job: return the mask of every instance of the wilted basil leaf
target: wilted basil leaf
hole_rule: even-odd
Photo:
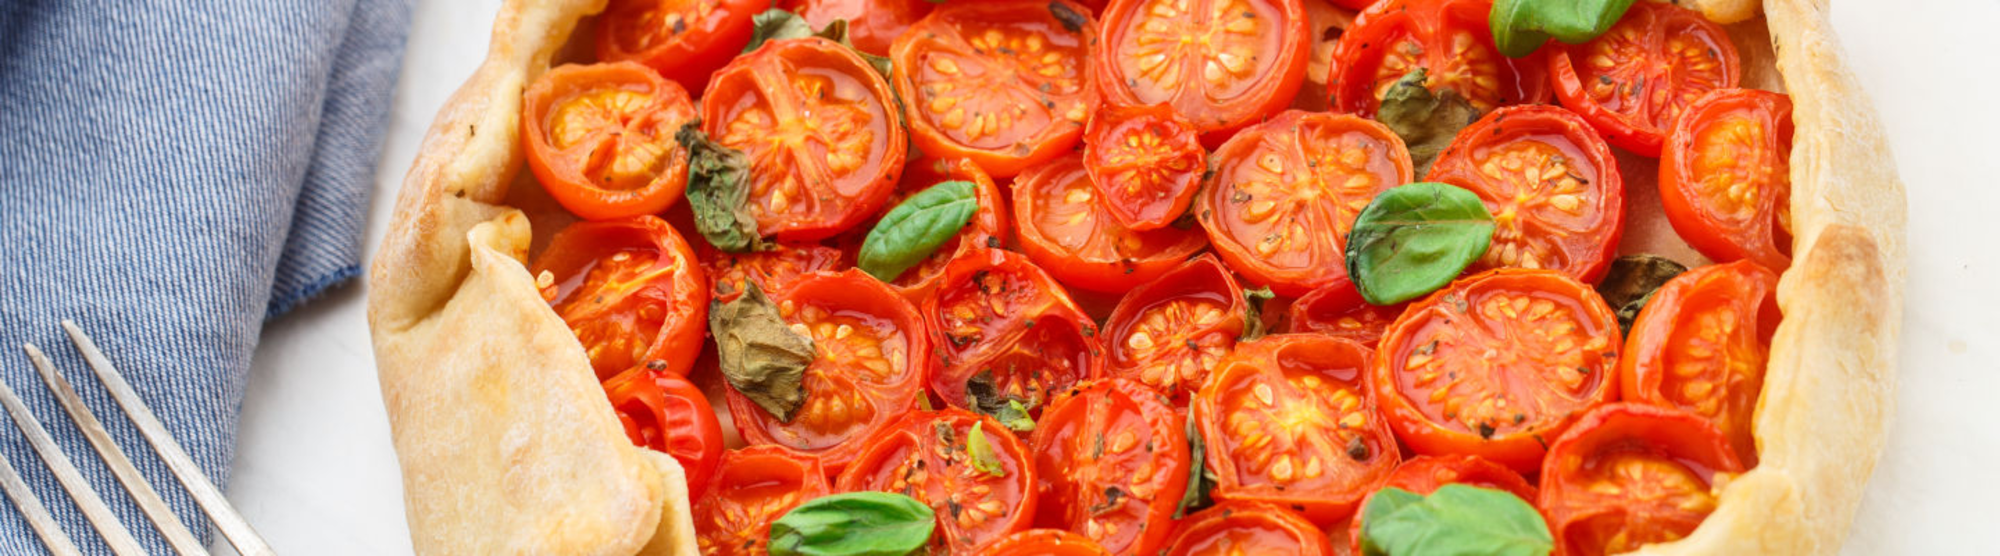
[[[1033,432],[1036,425],[1030,414],[1037,402],[1003,394],[998,387],[993,372],[989,369],[983,370],[967,381],[966,386],[967,406],[977,412],[994,418],[1009,429],[1019,433]]]
[[[742,52],[746,53],[756,50],[768,41],[812,37],[824,38],[847,46],[867,62],[887,80],[890,76],[892,62],[889,58],[871,54],[855,48],[849,35],[849,21],[842,19],[833,21],[823,29],[815,32],[804,18],[792,12],[778,8],[773,8],[753,16],[753,33],[751,39]]]
[[[1005,475],[1005,471],[982,429],[983,422],[976,422],[968,434],[966,449],[970,462],[975,469],[996,477]]]
[[[1345,262],[1351,279],[1366,301],[1379,306],[1404,302],[1443,287],[1486,252],[1495,228],[1491,215],[1476,194],[1456,186],[1431,182],[1419,182],[1392,188],[1378,195],[1358,216],[1349,236]]]
[[[1437,556],[1547,556],[1553,549],[1553,539],[1543,518],[1532,506],[1511,493],[1461,484],[1446,484],[1427,497],[1392,487],[1376,492],[1363,514],[1361,546],[1365,556],[1399,556],[1414,555]]]
[[[1398,80],[1385,95],[1377,112],[1376,119],[1392,130],[1404,141],[1412,160],[1415,176],[1425,176],[1439,154],[1449,146],[1460,130],[1477,120],[1481,113],[1453,89],[1444,89],[1434,92],[1426,87],[1427,70],[1419,67]]]
[[[919,552],[930,539],[936,524],[934,512],[927,506],[905,495],[879,492],[854,492],[821,497],[800,504],[771,524],[768,551],[775,556],[902,556]]]
[[[1264,336],[1267,332],[1262,316],[1263,306],[1269,300],[1275,298],[1275,293],[1267,286],[1254,289],[1246,289],[1242,292],[1246,300],[1245,327],[1239,338],[1239,342],[1247,342]]]
[[[711,245],[725,252],[740,253],[767,248],[768,244],[758,235],[757,224],[748,207],[750,180],[749,163],[742,152],[712,142],[700,129],[698,121],[685,124],[676,134],[676,140],[689,151],[689,174],[685,190],[697,230]]]
[[[1553,37],[1565,43],[1582,44],[1604,33],[1617,22],[1632,4],[1634,0],[1498,0],[1493,5],[1489,21],[1496,47],[1504,55],[1517,58],[1529,55]]]
[[[1616,312],[1622,332],[1628,333],[1638,313],[1656,290],[1673,278],[1689,270],[1686,266],[1667,258],[1649,254],[1620,256],[1613,261],[1603,280],[1597,285],[1596,290]]]
[[[1209,494],[1216,482],[1216,478],[1206,464],[1205,441],[1194,419],[1190,418],[1185,420],[1185,431],[1189,442],[1191,458],[1185,492],[1172,517],[1178,519],[1213,504]]]
[[[804,402],[805,394],[802,381],[805,370],[815,358],[814,346],[810,338],[795,331],[782,320],[775,306],[755,283],[746,281],[744,293],[732,302],[711,304],[710,327],[717,344],[720,370],[731,387],[783,422],[790,422],[792,415]]]
[[[963,228],[978,209],[974,183],[966,181],[945,181],[932,186],[906,199],[886,213],[866,237],[857,258],[857,267],[883,281],[890,281],[928,257]]]

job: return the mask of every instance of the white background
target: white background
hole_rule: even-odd
[[[1909,198],[1909,277],[1896,420],[1844,553],[1849,554],[2000,554],[1994,507],[2000,496],[2000,414],[1987,413],[2000,405],[2000,132],[2000,0],[1839,0],[1832,16],[1852,67],[1873,98],[1887,127]],[[378,389],[364,313],[364,285],[346,287],[268,327],[254,361],[229,496],[282,554],[403,554],[411,551],[400,491],[400,478]],[[435,111],[483,58],[498,0],[430,0],[418,6],[372,203],[368,243],[371,255],[386,226],[396,190]]]

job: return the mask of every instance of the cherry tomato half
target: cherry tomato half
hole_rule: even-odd
[[[1576,114],[1551,105],[1506,107],[1490,113],[1462,131],[1431,168],[1426,179],[1464,187],[1482,198],[1497,225],[1489,249],[1470,271],[1504,267],[1557,269],[1584,282],[1597,282],[1608,269],[1622,235],[1625,212],[1624,189],[1616,161],[1605,142]]]
[[[1703,254],[1719,262],[1749,259],[1780,273],[1789,266],[1791,237],[1789,160],[1794,130],[1791,101],[1787,95],[1757,90],[1729,89],[1714,91],[1691,103],[1683,112],[1661,154],[1659,181],[1664,212],[1679,235]]]
[[[737,56],[751,38],[753,27],[752,17],[770,6],[769,0],[611,0],[599,18],[596,48],[599,59],[607,61],[635,61],[651,67],[690,90],[703,90],[711,74]]]
[[[706,275],[710,281],[713,299],[723,304],[736,299],[753,283],[769,295],[783,290],[804,276],[823,271],[839,271],[850,267],[846,256],[841,250],[812,243],[778,243],[772,250],[743,253],[728,253],[712,248],[703,241],[697,249]]]
[[[1010,222],[1006,205],[1006,198],[990,176],[975,163],[968,159],[947,160],[925,159],[909,165],[893,198],[891,206],[925,189],[945,181],[967,181],[973,183],[978,209],[955,237],[949,239],[931,255],[890,282],[907,297],[917,304],[938,286],[938,279],[945,265],[960,254],[982,249],[1002,247],[1010,236]],[[866,240],[863,232],[857,240],[851,242],[855,253],[859,250],[861,240]]]
[[[1555,44],[1549,57],[1550,77],[1561,104],[1583,115],[1610,143],[1643,156],[1658,157],[1665,137],[1683,108],[1709,91],[1736,87],[1741,71],[1738,53],[1725,30],[1695,11],[1661,2],[1636,2],[1610,30],[1585,44],[1570,46]]]
[[[1094,61],[1097,82],[1108,104],[1126,106],[1167,104],[1202,131],[1204,144],[1219,145],[1238,129],[1289,106],[1304,80],[1312,39],[1307,13],[1301,0],[1114,0],[1104,11],[1105,30]]]
[[[1188,517],[1178,525],[1170,547],[1162,553],[1167,556],[1219,556],[1257,554],[1303,556],[1331,556],[1335,549],[1326,534],[1312,522],[1293,512],[1271,504],[1248,502],[1224,502]]]
[[[1125,554],[1151,554],[1164,545],[1173,526],[1173,515],[1185,492],[1191,457],[1184,418],[1159,394],[1141,383],[1120,379],[1110,379],[1082,385],[1054,402],[1044,412],[1029,442],[1040,480],[1037,525],[1064,528],[1084,535],[1111,552]]]
[[[1332,284],[1315,290],[1295,300],[1290,306],[1286,331],[1294,333],[1319,333],[1352,340],[1374,350],[1385,331],[1406,309],[1407,304],[1379,306],[1366,303],[1354,285],[1350,284]]]
[[[1232,351],[1247,325],[1248,302],[1234,277],[1214,256],[1202,255],[1127,293],[1112,311],[1104,328],[1108,356],[1106,367],[1110,376],[1134,379],[1167,396],[1182,408],[1220,361]]]
[[[949,409],[940,411],[912,411],[873,438],[838,480],[837,489],[842,492],[867,491],[893,492],[907,495],[933,508],[939,524],[930,541],[932,549],[961,554],[1029,526],[1037,509],[1036,468],[1024,445],[999,422],[963,411]],[[995,475],[973,466],[966,442],[977,422],[1002,473]]]
[[[1673,278],[1654,293],[1632,325],[1619,373],[1623,400],[1688,410],[1710,419],[1729,440],[1736,453],[1746,465],[1754,467],[1758,460],[1753,431],[1753,418],[1769,356],[1769,342],[1781,317],[1775,298],[1778,275],[1747,260],[1698,268]]]
[[[1518,59],[1502,56],[1494,45],[1488,22],[1494,4],[1489,0],[1382,0],[1365,9],[1339,39],[1328,83],[1334,94],[1332,110],[1372,117],[1387,91],[1399,80],[1420,67],[1427,70],[1426,88],[1454,91],[1482,113],[1507,105],[1545,103],[1550,95],[1542,52]]]
[[[1031,529],[1008,535],[987,545],[978,552],[982,556],[1109,556],[1113,554],[1085,536],[1059,529]]]
[[[1547,518],[1559,554],[1586,556],[1632,552],[1643,545],[1678,540],[1692,532],[1718,504],[1715,486],[1725,475],[1739,474],[1744,470],[1721,433],[1700,416],[1686,412],[1633,403],[1613,403],[1584,414],[1569,431],[1551,445],[1543,471],[1538,506]]]
[[[751,162],[750,211],[757,221],[759,234],[797,242],[828,238],[875,215],[892,191],[903,166],[907,145],[892,93],[880,74],[849,47],[817,37],[771,41],[717,71],[702,98],[703,130],[719,144],[742,151]]]
[[[925,154],[942,158],[970,158],[995,177],[1012,177],[1024,169],[1068,152],[1082,136],[1083,126],[1098,102],[1089,67],[1090,47],[1096,40],[1097,26],[1088,9],[1067,0],[986,0],[944,4],[897,39],[893,52],[897,92],[905,99],[912,140]]]
[[[530,169],[551,196],[569,211],[589,220],[603,220],[659,213],[681,199],[686,182],[688,154],[673,135],[696,115],[685,90],[645,67],[634,63],[609,64],[560,66],[546,72],[525,93],[521,117],[522,137]]]
[[[1070,154],[1028,171],[1016,179],[1013,190],[1014,215],[1021,251],[1064,283],[1087,290],[1117,293],[1151,281],[1201,250],[1207,242],[1200,232],[1171,227],[1142,232],[1123,227],[1107,210],[1079,155]]]
[[[1193,124],[1177,114],[1167,104],[1135,107],[1108,107],[1098,113],[1088,126],[1084,149],[1084,161],[1104,209],[1124,227],[1142,231],[1167,227],[1186,213],[1207,169],[1206,151],[1202,147]]]
[[[859,50],[877,56],[889,56],[893,41],[930,12],[938,3],[930,0],[785,0],[786,8],[802,17],[815,29],[824,29],[835,21],[847,21],[848,40]]]
[[[1410,306],[1381,339],[1381,354],[1373,361],[1371,388],[1395,432],[1414,453],[1429,455],[1472,454],[1526,473],[1534,473],[1550,439],[1560,434],[1580,412],[1613,399],[1617,392],[1616,375],[1620,331],[1612,311],[1591,287],[1554,271],[1501,269],[1463,278]]]
[[[724,439],[715,413],[700,389],[681,376],[645,367],[634,367],[604,382],[603,387],[627,434],[634,444],[673,456],[685,470],[691,496],[700,496],[723,451]]]
[[[632,367],[647,366],[684,377],[702,348],[707,328],[708,284],[689,246],[671,226],[655,216],[642,216],[619,220],[575,223],[556,234],[530,268],[542,296],[578,337],[600,381]]]
[[[930,390],[951,407],[968,408],[968,383],[976,382],[1034,411],[1080,381],[1102,377],[1102,349],[1094,323],[1049,275],[1017,253],[989,248],[961,255],[946,265],[939,287],[924,302],[921,309],[941,355],[939,370],[931,375]]]
[[[1468,455],[1446,455],[1442,456],[1418,456],[1402,463],[1391,474],[1382,488],[1397,488],[1421,495],[1429,495],[1445,484],[1461,484],[1509,492],[1530,503],[1537,499],[1537,489],[1517,472],[1489,461]],[[1359,555],[1363,554],[1360,542],[1363,523],[1361,511],[1357,511],[1348,530],[1350,554]],[[1374,494],[1370,493],[1357,508],[1366,508]]]
[[[825,474],[816,457],[793,453],[771,446],[754,446],[725,452],[717,469],[701,495],[694,497],[693,512],[697,545],[703,555],[722,556],[761,556],[767,554],[770,524],[801,503],[831,493]]]

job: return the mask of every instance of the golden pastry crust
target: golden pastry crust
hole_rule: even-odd
[[[525,213],[505,205],[522,161],[518,133],[521,92],[566,45],[581,20],[603,8],[604,0],[509,0],[496,20],[489,57],[439,113],[398,196],[393,222],[370,272],[369,312],[383,392],[405,478],[405,497],[415,548],[422,554],[693,554],[695,550],[684,479],[672,458],[630,446],[608,406],[579,344],[536,292],[523,264],[531,238]],[[1731,27],[1739,41],[1771,41],[1770,46],[1744,44],[1745,85],[1787,90],[1795,103],[1796,136],[1792,155],[1794,264],[1783,276],[1777,296],[1786,317],[1775,336],[1756,423],[1761,464],[1721,486],[1719,508],[1688,539],[1642,549],[1647,554],[1823,554],[1838,551],[1882,446],[1892,406],[1904,267],[1904,195],[1872,106],[1842,62],[1827,21],[1825,0],[1765,0],[1765,19]],[[1718,22],[1732,23],[1756,17],[1753,0],[1676,0]],[[1678,243],[1653,214],[1652,226],[1628,230],[1627,250]]]

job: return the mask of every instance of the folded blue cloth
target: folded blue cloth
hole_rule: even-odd
[[[409,24],[410,0],[167,0],[0,0],[0,379],[19,393],[138,538],[155,554],[171,552],[98,459],[17,349],[30,342],[50,353],[138,466],[188,525],[207,539],[208,523],[83,364],[57,327],[60,319],[73,319],[96,340],[212,480],[226,485],[248,367],[263,323],[358,273],[363,217]],[[22,435],[11,426],[0,426],[0,449],[87,553],[109,553]],[[0,554],[31,554],[45,551],[13,505],[0,505]]]

